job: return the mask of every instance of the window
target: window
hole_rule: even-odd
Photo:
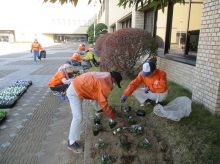
[[[131,28],[131,18],[129,19],[125,20],[127,21],[121,22],[122,24],[122,28]]]
[[[203,0],[186,0],[184,5],[179,3],[173,4],[175,5],[169,4],[165,9],[164,14],[160,8],[157,13],[156,30],[156,38],[158,42],[159,48],[159,52],[163,54],[168,54],[180,56],[189,58],[195,60],[196,58],[198,44],[200,27],[202,14]]]

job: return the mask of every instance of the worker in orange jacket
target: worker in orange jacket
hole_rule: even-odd
[[[43,49],[41,45],[38,41],[39,40],[35,39],[31,46],[31,48],[30,52],[32,53],[33,50],[34,54],[34,61],[36,64],[37,60],[37,56],[39,60],[41,60],[40,55],[40,51],[44,50]]]
[[[141,72],[139,72],[138,76],[133,80],[130,83],[127,87],[124,92],[124,94],[121,98],[121,102],[125,102],[128,96],[132,95],[133,94],[141,104],[141,106],[144,106],[150,104],[153,100],[157,103],[162,101],[167,98],[168,91],[166,74],[163,70],[156,68],[155,62],[149,61],[143,64],[143,68]],[[138,88],[140,84],[144,83],[144,88]]]
[[[72,63],[72,65],[77,66],[81,66],[81,61],[83,60],[79,53],[80,52],[76,52],[72,55],[71,59]]]
[[[72,78],[67,77],[68,72],[69,73],[72,73],[73,72],[72,65],[71,65],[67,63],[65,63],[64,66],[65,71],[62,70],[64,69],[59,69],[57,73],[49,80],[48,84],[51,90],[55,92],[59,92],[61,95],[61,100],[64,100],[68,102],[69,101],[67,97],[66,96],[66,90],[69,86],[71,82],[74,79]]]
[[[81,44],[78,46],[78,50],[77,50],[80,55],[84,55],[85,51],[85,44]]]
[[[113,71],[111,72],[88,72],[81,75],[75,78],[71,83],[67,90],[67,96],[69,99],[71,109],[72,113],[72,120],[70,128],[68,148],[73,151],[77,153],[83,151],[83,146],[79,145],[76,141],[80,140],[80,130],[82,119],[82,103],[84,99],[92,100],[92,104],[95,109],[97,112],[104,111],[109,117],[114,118],[115,114],[112,109],[110,105],[109,107],[108,101],[108,97],[114,86],[117,84],[119,88],[121,88],[120,83],[122,81],[122,77],[120,73]]]

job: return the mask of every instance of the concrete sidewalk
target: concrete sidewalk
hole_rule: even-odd
[[[71,113],[69,103],[60,100],[60,97],[54,96],[48,87],[47,83],[57,70],[61,64],[70,59],[74,51],[76,50],[79,43],[73,44],[61,44],[45,47],[47,54],[47,58],[35,63],[34,62],[32,53],[30,56],[29,49],[21,49],[21,47],[28,48],[28,45],[17,47],[17,51],[6,55],[6,51],[0,55],[0,84],[1,82],[0,92],[18,80],[22,80],[27,79],[32,81],[33,83],[17,102],[13,108],[8,109],[7,120],[0,125],[0,163],[9,164],[25,164],[23,163],[32,164],[64,164],[71,163],[80,164],[84,163],[84,154],[74,154],[67,149],[67,143],[71,118]],[[83,142],[85,138],[86,118],[91,118],[87,111],[84,115],[84,120],[81,134]],[[84,101],[84,108],[89,108],[89,101]],[[12,45],[11,49],[15,50]]]

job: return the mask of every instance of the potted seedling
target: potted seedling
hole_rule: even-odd
[[[115,135],[121,132],[121,130],[122,129],[118,128],[114,130],[113,133]]]
[[[149,140],[145,138],[144,140],[139,142],[138,145],[141,149],[142,148],[146,149],[150,147],[151,145],[149,141],[147,141]]]
[[[97,136],[99,133],[101,129],[101,125],[99,124],[95,124],[93,127],[93,132],[94,136]]]
[[[131,110],[131,106],[125,106],[124,111],[125,112],[130,112]]]
[[[138,125],[133,125],[131,126],[133,133],[136,133],[134,134],[139,135],[143,134],[143,132],[144,128]]]
[[[111,129],[116,126],[117,122],[115,120],[111,119],[109,119],[109,125]]]
[[[95,115],[94,118],[94,124],[100,124],[101,118],[99,115]]]

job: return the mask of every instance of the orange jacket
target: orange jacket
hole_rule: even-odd
[[[79,53],[76,52],[72,55],[71,60],[81,61],[82,59],[82,58]]]
[[[108,103],[108,97],[113,88],[113,84],[110,73],[108,72],[87,72],[75,78],[72,83],[79,97],[84,99],[97,100],[100,106],[105,113],[109,115],[113,112],[112,111],[109,106]]]
[[[78,49],[81,51],[85,51],[85,46],[79,45]]]
[[[31,46],[31,50],[38,51],[43,50],[41,44],[38,42],[33,42]]]
[[[48,83],[49,87],[52,87],[63,84],[62,79],[67,77],[65,75],[63,72],[57,72],[49,81]]]
[[[138,87],[141,83],[144,83],[144,87],[149,87],[151,92],[156,93],[162,93],[166,91],[167,89],[167,83],[166,74],[163,70],[159,69],[154,70],[156,71],[155,74],[150,77],[145,77],[141,75],[141,72],[139,72],[138,77],[137,75],[136,79],[132,80],[124,92],[125,97],[126,96],[130,96]],[[153,83],[157,80],[160,82],[157,85]]]

